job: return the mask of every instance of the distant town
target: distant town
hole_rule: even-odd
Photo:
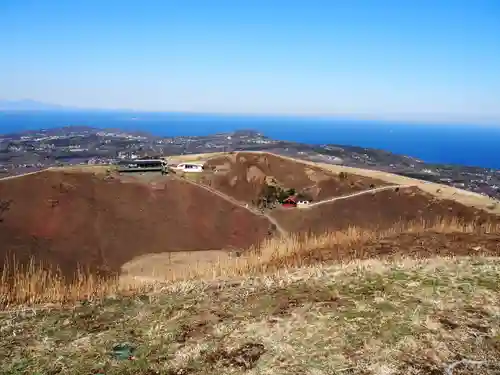
[[[50,167],[69,165],[115,164],[123,159],[167,157],[171,155],[240,151],[266,151],[307,160],[370,169],[375,169],[453,186],[495,198],[500,200],[500,170],[465,166],[430,164],[409,156],[399,155],[381,150],[341,145],[314,145],[275,140],[253,130],[246,130],[202,136],[159,137],[144,133],[125,132],[111,129],[106,130],[80,126],[73,126],[53,129],[30,131],[20,133],[0,135],[0,178],[23,174]]]

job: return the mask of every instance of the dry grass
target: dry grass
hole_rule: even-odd
[[[118,279],[104,279],[91,275],[83,271],[77,271],[74,283],[67,283],[56,270],[51,270],[45,265],[32,262],[29,267],[23,268],[15,262],[5,262],[0,279],[0,304],[4,306],[24,304],[33,305],[43,303],[70,303],[81,300],[101,298],[107,295],[122,292],[129,292],[152,282],[167,282],[187,280],[212,280],[231,279],[280,271],[303,266],[304,256],[312,252],[341,246],[348,247],[365,242],[389,237],[399,233],[433,231],[439,233],[471,233],[476,232],[499,233],[500,228],[489,224],[479,225],[472,223],[464,224],[454,220],[440,220],[431,223],[425,222],[402,223],[386,231],[365,230],[353,227],[345,231],[327,233],[321,236],[308,236],[304,237],[292,236],[267,240],[257,247],[241,252],[241,256],[236,256],[232,253],[217,251],[189,252],[171,253],[165,256],[160,255],[144,256],[122,267],[125,275]],[[362,254],[355,254],[354,258],[362,258]]]
[[[53,272],[49,272],[34,263],[26,269],[4,269],[0,286],[1,301],[5,308],[0,315],[0,374],[166,374],[170,375],[223,374],[353,374],[367,375],[426,374],[444,374],[446,367],[462,358],[481,361],[474,369],[475,374],[493,374],[500,352],[500,258],[477,257],[385,260],[374,259],[333,264],[302,265],[301,257],[305,253],[332,246],[351,246],[364,241],[380,239],[400,233],[430,231],[450,233],[500,232],[500,228],[485,225],[463,224],[456,221],[441,221],[432,223],[420,222],[397,226],[386,232],[367,231],[354,228],[317,237],[273,239],[239,257],[218,257],[206,263],[191,263],[178,254],[177,262],[183,264],[183,268],[171,267],[169,274],[136,279],[131,275],[111,280],[98,279],[81,272],[75,283],[67,285]],[[134,350],[130,359],[113,359],[113,346],[119,343],[130,343]],[[454,368],[454,374],[464,374],[464,364]],[[485,361],[493,361],[489,368]]]
[[[148,291],[127,297],[103,299],[94,303],[78,304],[67,309],[17,310],[0,313],[0,339],[3,350],[0,354],[0,373],[8,374],[202,374],[443,374],[446,366],[460,358],[493,362],[500,357],[500,293],[500,261],[496,258],[434,258],[426,260],[404,260],[389,262],[374,260],[338,265],[306,267],[285,270],[275,273],[222,282],[198,280],[157,284]],[[111,358],[113,345],[126,342],[134,346],[133,358],[121,360]],[[475,374],[488,374],[488,369],[484,366],[476,369]]]
[[[249,276],[302,266],[306,254],[324,249],[342,247],[354,247],[365,242],[389,237],[402,233],[417,233],[429,231],[440,233],[500,233],[500,226],[490,224],[478,225],[471,223],[462,223],[457,220],[437,220],[433,222],[422,222],[402,223],[384,231],[368,230],[352,227],[345,231],[337,231],[318,236],[298,236],[276,237],[265,241],[257,247],[242,251],[242,256],[238,257],[222,252],[194,252],[178,254],[145,256],[140,260],[141,276],[136,280],[149,281],[173,281],[199,279],[208,280]],[[138,274],[133,269],[137,270],[137,265],[127,265],[123,268],[131,273]],[[362,258],[364,254],[356,253],[352,258]]]
[[[14,305],[30,306],[48,303],[72,303],[83,300],[101,298],[118,292],[118,286],[117,279],[104,279],[80,270],[76,271],[74,282],[68,283],[61,275],[59,271],[41,263],[37,262],[33,259],[28,266],[23,266],[14,259],[5,261],[0,276],[0,306],[5,308]]]

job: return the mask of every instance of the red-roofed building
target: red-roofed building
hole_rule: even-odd
[[[297,207],[297,203],[298,199],[296,195],[292,196],[291,196],[285,199],[282,204],[283,207]]]

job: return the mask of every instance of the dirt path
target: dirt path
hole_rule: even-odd
[[[287,235],[287,231],[278,223],[278,221],[266,213],[256,209],[245,203],[243,203],[221,192],[206,185],[193,181],[188,178],[183,179],[173,174],[170,175],[175,178],[189,183],[195,185],[212,193],[233,204],[243,208],[251,212],[256,215],[265,217],[272,224],[273,224],[281,236]]]
[[[287,231],[279,224],[277,220],[270,215],[265,213],[235,199],[234,198],[206,185],[198,183],[188,178],[182,179],[178,176],[172,175],[174,177],[195,185],[212,193],[238,206],[248,210],[257,215],[266,217],[276,228],[276,229],[280,234],[282,236],[287,234]],[[395,185],[386,186],[358,192],[347,195],[332,198],[318,202],[303,207],[300,209],[310,209],[325,204],[331,203],[340,200],[348,199],[367,194],[371,194],[397,188],[406,188],[413,187],[413,184],[400,185],[394,184]]]
[[[50,169],[51,168],[44,168],[46,169],[36,170],[38,171],[29,172],[17,175],[9,176],[1,178],[0,177],[0,181],[6,180],[10,180],[14,179],[31,175],[41,173]]]
[[[408,188],[416,185],[406,184],[408,185],[395,185],[385,186],[368,190],[366,190],[338,197],[335,197],[317,202],[301,207],[301,209],[308,209],[316,207],[320,205],[334,202],[340,200],[348,199],[362,195],[367,194],[371,194],[379,192],[393,189],[398,188]]]

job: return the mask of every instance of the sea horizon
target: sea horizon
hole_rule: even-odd
[[[418,122],[365,120],[303,116],[252,115],[173,113],[125,111],[0,111],[0,135],[11,133],[68,126],[83,126],[118,129],[125,131],[140,131],[163,137],[186,136],[201,136],[244,129],[257,131],[273,139],[311,144],[327,144],[346,145],[380,149],[417,158],[428,163],[462,165],[496,169],[500,169],[500,157],[496,156],[497,145],[500,141],[500,127],[485,125]]]

